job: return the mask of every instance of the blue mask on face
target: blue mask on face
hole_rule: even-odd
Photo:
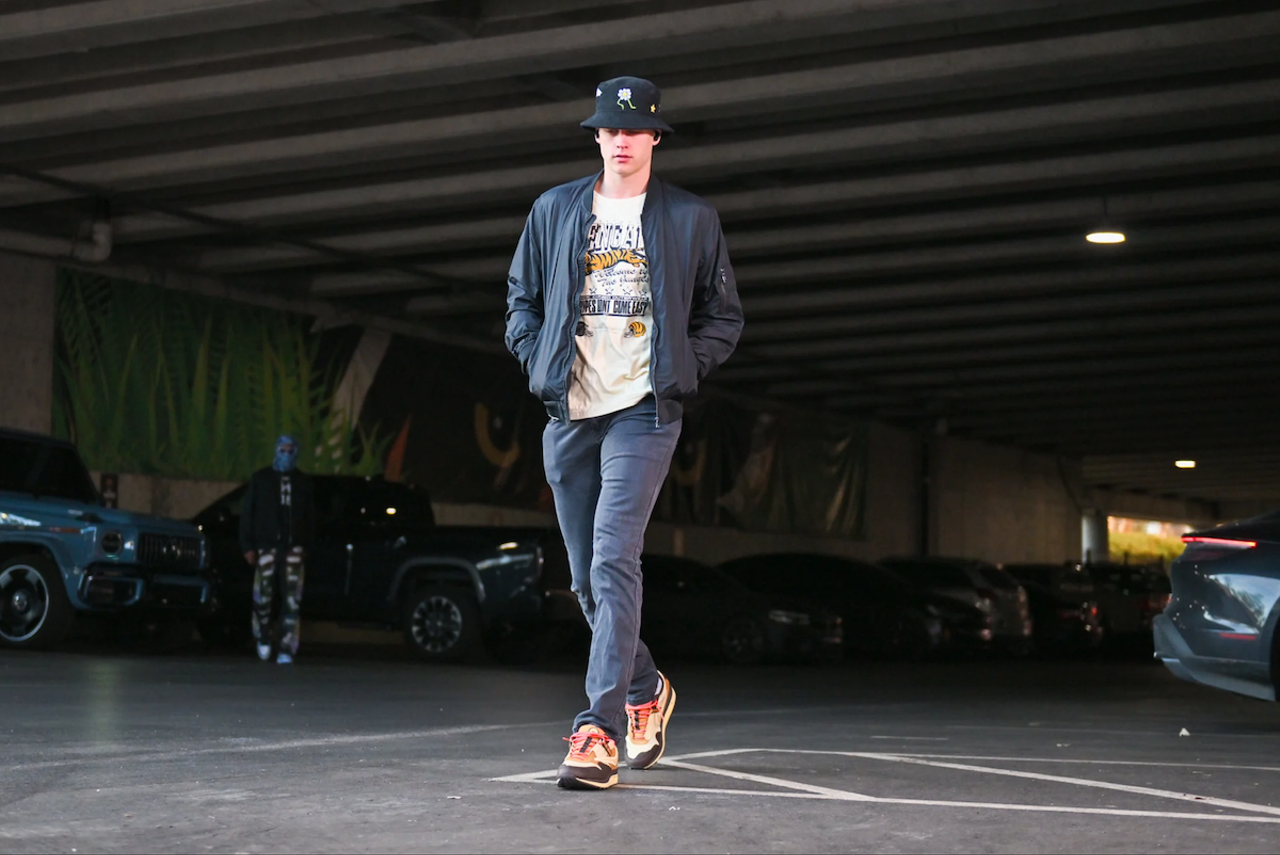
[[[297,447],[292,437],[284,434],[277,440],[275,456],[272,467],[279,472],[289,472],[295,468],[297,456]]]

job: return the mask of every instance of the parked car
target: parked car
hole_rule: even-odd
[[[85,465],[73,444],[37,434],[5,430],[0,431],[0,645],[18,648],[48,647],[66,636],[76,615],[164,615],[197,616],[213,604],[213,585],[207,566],[205,541],[190,523],[104,507]]]
[[[1132,565],[1110,562],[1095,562],[1081,565],[1093,580],[1104,633],[1112,644],[1150,644],[1153,619],[1165,609],[1172,595],[1169,578],[1162,568],[1143,565]]]
[[[810,553],[775,553],[742,557],[719,565],[724,571],[754,591],[770,595],[800,595],[818,598],[841,616],[844,628],[844,645],[847,653],[917,658],[981,640],[983,633],[990,634],[988,614],[952,599],[917,590],[893,572],[875,564],[830,555]]]
[[[892,557],[879,562],[921,588],[974,607],[990,616],[990,643],[992,647],[1021,655],[1029,653],[1032,647],[1032,623],[1026,591],[1015,578],[990,563],[974,559],[935,557],[922,558]]]
[[[1171,565],[1172,599],[1166,609],[1152,620],[1156,654],[1174,674],[1184,679],[1266,700],[1276,700],[1280,684],[1280,560],[1280,509],[1253,519],[1184,536],[1185,550]]]
[[[824,609],[821,604],[793,593],[763,594],[751,591],[721,570],[687,558],[646,554],[641,557],[644,582],[641,636],[654,652],[679,653],[717,657],[736,665],[753,665],[766,661],[788,661],[839,658],[843,644],[841,617]]]
[[[1002,569],[1014,576],[1026,590],[1033,623],[1033,636],[1037,650],[1047,653],[1078,653],[1095,651],[1105,637],[1092,577],[1079,566],[1043,563],[1039,564],[1005,564]]]
[[[545,529],[436,526],[428,494],[410,485],[354,476],[314,476],[318,537],[307,560],[302,619],[363,623],[402,629],[410,649],[423,660],[460,660],[483,642],[499,643],[516,626],[537,622],[542,608],[541,578],[546,554],[563,554],[555,549],[559,534]],[[219,607],[216,613],[199,624],[201,634],[212,640],[236,643],[248,639],[254,569],[245,562],[238,541],[238,522],[245,489],[243,485],[202,510],[193,520],[211,541]]]

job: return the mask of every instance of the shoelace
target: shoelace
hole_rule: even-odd
[[[570,742],[571,748],[571,754],[585,756],[589,754],[595,741],[607,747],[607,744],[612,741],[610,737],[603,734],[586,731],[572,733],[571,737],[563,737],[564,741]]]
[[[651,715],[657,711],[659,707],[659,701],[656,699],[643,705],[633,706],[628,705],[627,711],[631,718],[633,732],[640,734],[644,733],[647,727],[647,723]]]

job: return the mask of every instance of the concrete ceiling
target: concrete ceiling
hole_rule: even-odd
[[[723,389],[1083,458],[1093,484],[1219,502],[1280,500],[1280,10],[1274,0],[446,0],[10,0],[0,10],[0,228],[66,239],[109,205],[117,260],[202,274],[264,293],[315,298],[407,329],[497,347],[504,308],[505,270],[530,203],[543,188],[594,171],[599,159],[578,121],[590,113],[595,82],[621,73],[651,77],[664,88],[664,115],[678,130],[658,149],[658,171],[713,201],[722,214],[749,324],[738,355],[714,380]],[[1122,246],[1095,246],[1082,239],[1105,215],[1130,236]],[[1203,461],[1192,473],[1172,468],[1175,456]]]

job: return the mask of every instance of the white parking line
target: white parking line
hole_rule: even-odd
[[[1036,780],[1124,792],[1161,798],[1195,802],[1201,804],[1272,815],[1280,817],[1280,808],[1206,796],[1201,796],[1154,788],[1039,773],[954,763],[885,754],[804,751],[803,753],[821,753],[840,754],[894,762]]]
[[[876,801],[875,797],[836,789],[786,780],[772,777],[715,768],[686,762],[676,759],[665,760],[665,765],[683,769],[728,777],[733,779],[765,784],[797,790],[827,797],[851,801]]]
[[[1192,762],[1173,762],[1087,759],[1065,758],[965,755],[907,753],[895,752],[896,756],[948,760],[978,760],[992,762],[1013,762],[1124,766],[1178,768],[1183,769],[1207,769],[1280,772],[1280,767],[1274,766],[1211,764]]]
[[[1087,779],[937,761],[933,758],[1036,762],[1031,758],[1003,758],[976,756],[957,758],[946,755],[915,755],[787,749],[736,748],[694,753],[665,759],[661,765],[737,780],[779,787],[788,792],[665,785],[619,784],[621,788],[673,792],[806,798],[892,805],[1135,817],[1263,824],[1280,824],[1280,808],[1269,806]],[[919,765],[1040,780],[1048,782],[1122,791],[1140,795],[1187,801],[1218,808],[1246,811],[1255,815],[1081,807],[1050,805],[920,799],[888,798],[688,762],[693,759],[724,757],[750,753],[797,754],[839,756]],[[552,783],[557,775],[556,769],[490,779],[494,781],[518,783]],[[1186,766],[1182,764],[1159,764],[1151,762],[1100,761],[1116,765]]]

